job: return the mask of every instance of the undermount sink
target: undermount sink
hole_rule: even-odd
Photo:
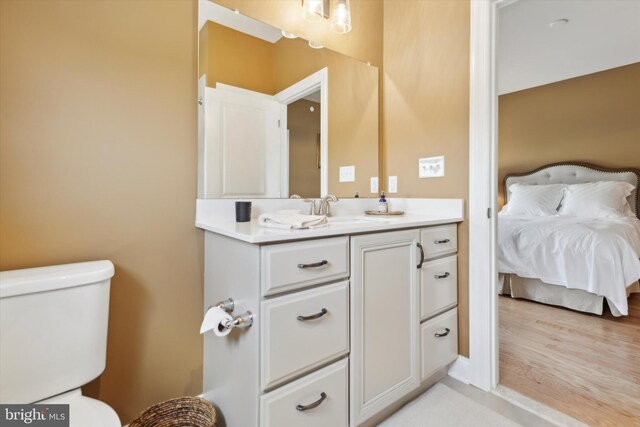
[[[367,224],[379,222],[385,222],[389,221],[389,218],[377,218],[365,216],[338,216],[334,217],[329,217],[327,218],[329,225],[348,225]]]

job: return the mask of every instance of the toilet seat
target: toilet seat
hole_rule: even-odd
[[[49,403],[54,404],[69,404],[70,416],[70,427],[121,427],[122,425],[118,416],[114,410],[108,405],[103,402],[82,395],[80,389],[76,389],[36,403],[43,404]]]

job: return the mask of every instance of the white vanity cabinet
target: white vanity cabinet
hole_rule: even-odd
[[[256,243],[210,231],[205,233],[205,310],[228,298],[234,299],[233,317],[249,310],[253,317],[253,326],[243,329],[233,329],[229,335],[220,338],[210,331],[204,335],[204,397],[217,406],[220,426],[266,427],[371,426],[422,391],[457,355],[457,295],[456,224],[430,226],[421,226],[389,231],[381,230]]]
[[[349,236],[342,236],[291,242],[257,245],[207,231],[205,235],[205,309],[231,297],[235,301],[233,316],[250,311],[253,316],[253,326],[243,329],[234,329],[226,337],[218,337],[210,331],[204,335],[204,397],[216,405],[220,415],[218,426],[255,426],[268,427],[323,426],[348,427],[348,366],[350,310],[349,305]]]
[[[359,425],[420,386],[420,355],[418,267],[419,257],[417,244],[420,236],[418,230],[408,230],[351,237],[351,302],[352,314],[351,337],[351,370],[350,385],[351,407],[351,426]]]
[[[455,224],[449,224],[422,229],[420,238],[421,244],[424,249],[425,259],[420,269],[421,305],[420,313],[421,357],[421,378],[423,382],[439,370],[455,360],[458,356],[457,313],[457,229]]]

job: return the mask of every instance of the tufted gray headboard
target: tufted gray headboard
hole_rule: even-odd
[[[509,186],[516,183],[533,185],[548,184],[572,184],[603,181],[619,181],[628,182],[636,187],[629,197],[629,204],[638,218],[640,218],[640,199],[638,196],[638,187],[640,183],[640,169],[636,168],[621,168],[615,169],[602,167],[585,163],[571,162],[563,162],[546,165],[529,172],[506,175],[504,179],[505,197],[505,203],[509,200],[510,195]]]

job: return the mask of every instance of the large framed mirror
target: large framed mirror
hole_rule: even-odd
[[[198,161],[198,198],[318,198],[330,193],[343,198],[369,194],[371,177],[378,177],[378,147],[379,71],[376,67],[302,39],[265,23],[243,15],[207,0],[199,2]]]

